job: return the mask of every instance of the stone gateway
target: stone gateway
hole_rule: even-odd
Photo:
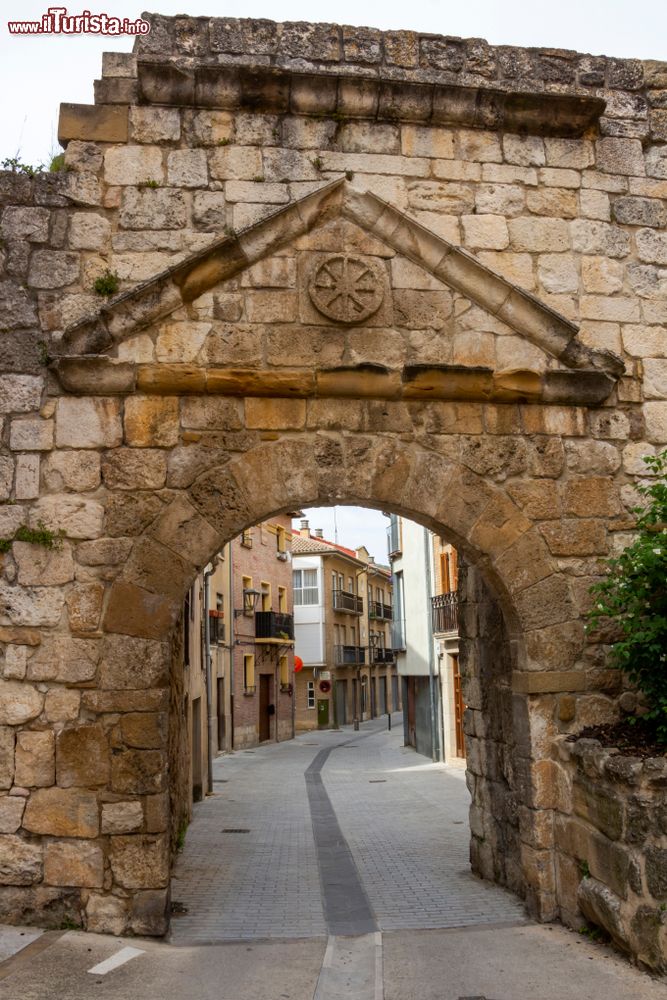
[[[604,636],[586,636],[582,620],[603,560],[629,540],[644,457],[667,445],[667,64],[490,46],[486,42],[330,25],[155,16],[133,54],[106,53],[94,106],[63,105],[59,124],[67,170],[47,175],[0,174],[1,242],[0,663],[0,921],[75,924],[109,933],[163,934],[168,922],[170,868],[186,757],[177,658],[184,593],[213,554],[249,525],[301,506],[354,503],[410,516],[448,538],[463,555],[461,634],[474,871],[519,893],[537,919],[612,922],[615,941],[655,969],[665,965],[664,760],[615,783],[613,817],[602,808],[614,767],[591,747],[572,758],[565,735],[618,716],[623,678],[607,668]],[[629,833],[641,800],[649,820],[641,843]]]

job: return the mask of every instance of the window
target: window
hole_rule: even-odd
[[[336,572],[332,572],[332,588],[334,592],[338,590],[338,580]]]
[[[284,553],[286,550],[286,533],[284,527],[278,526],[276,530],[276,535],[277,553]]]
[[[247,548],[252,548],[252,533],[251,529],[246,529],[241,533],[240,544]]]
[[[344,591],[344,578],[343,574],[338,574],[338,589],[342,591],[343,589]]]
[[[285,587],[279,585],[278,590],[278,608],[279,612],[283,613],[287,612],[287,592]]]
[[[350,594],[354,594],[355,592],[354,580],[351,576],[349,577],[348,578],[348,591]]]
[[[350,634],[351,640],[350,645],[355,646],[356,646],[356,630],[355,626],[350,626]]]
[[[384,603],[383,600],[383,593],[380,587],[376,587],[376,598],[377,602],[381,604]]]
[[[243,659],[244,681],[244,688],[247,693],[254,693],[255,689],[255,659],[254,655],[244,655]]]
[[[307,709],[315,709],[315,688],[314,681],[307,681]]]
[[[272,604],[271,585],[265,581],[262,581],[260,585],[261,591],[261,611],[266,612],[272,610]]]
[[[283,688],[289,686],[289,667],[287,654],[279,657],[279,670],[280,684]]]
[[[293,574],[294,600],[295,605],[317,605],[319,600],[318,588],[317,569],[305,569],[303,570],[295,570]]]
[[[184,605],[183,618],[183,657],[185,666],[190,666],[190,647],[191,625],[194,615],[193,586],[186,593]]]

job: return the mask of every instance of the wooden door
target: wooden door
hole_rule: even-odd
[[[269,708],[271,701],[271,687],[272,677],[267,674],[260,674],[260,683],[259,722],[259,739],[261,743],[270,739],[270,719]]]
[[[193,801],[198,802],[202,800],[203,796],[202,733],[201,703],[201,699],[197,698],[192,700],[192,779]]]
[[[459,669],[458,655],[452,655],[453,682],[454,704],[456,751],[456,757],[466,758],[463,723],[463,716],[465,708],[462,695],[461,677]]]
[[[218,750],[225,750],[225,705],[224,682],[224,678],[217,678],[217,730]]]

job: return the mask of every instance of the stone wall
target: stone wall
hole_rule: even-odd
[[[556,866],[561,917],[570,926],[578,930],[586,921],[604,930],[618,947],[652,970],[663,973],[667,971],[667,761],[664,757],[643,759],[620,756],[616,750],[603,748],[598,740],[580,739],[573,742],[561,737],[557,740],[558,800],[555,822]]]
[[[4,539],[0,582],[0,744],[2,756],[0,911],[5,920],[75,919],[91,929],[120,933],[164,930],[171,842],[180,822],[182,739],[169,645],[186,590],[209,557],[244,528],[304,504],[361,503],[413,517],[449,539],[484,576],[504,617],[477,594],[477,644],[469,669],[499,678],[492,697],[481,698],[470,736],[480,741],[475,780],[499,809],[495,829],[478,815],[481,832],[499,846],[491,863],[475,837],[478,868],[525,893],[533,912],[546,919],[558,913],[551,812],[558,807],[559,770],[550,752],[552,738],[616,716],[620,677],[606,668],[606,648],[585,638],[581,618],[603,559],[628,541],[643,456],[667,444],[667,149],[664,127],[665,66],[543,51],[492,49],[484,43],[326,26],[155,17],[153,31],[134,54],[108,54],[93,106],[63,106],[60,128],[68,171],[37,179],[1,173],[0,320],[0,538]],[[330,261],[345,261],[366,303],[361,316],[322,300]],[[61,548],[47,549],[13,536],[40,523],[63,536]],[[121,295],[102,299],[92,287],[106,270],[118,274]],[[162,725],[169,711],[171,745]]]

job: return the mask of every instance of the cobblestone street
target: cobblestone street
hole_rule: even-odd
[[[178,945],[251,938],[326,936],[327,932],[322,884],[318,867],[317,824],[313,825],[304,773],[320,751],[332,748],[321,770],[323,783],[379,930],[442,928],[525,920],[522,903],[508,893],[471,875],[468,863],[468,795],[462,766],[435,765],[402,744],[402,726],[397,715],[391,733],[386,731],[386,720],[364,724],[358,734],[349,729],[303,735],[293,741],[221,757],[214,763],[215,795],[196,807],[173,883],[173,899],[187,906],[188,913],[172,922],[172,941]]]

